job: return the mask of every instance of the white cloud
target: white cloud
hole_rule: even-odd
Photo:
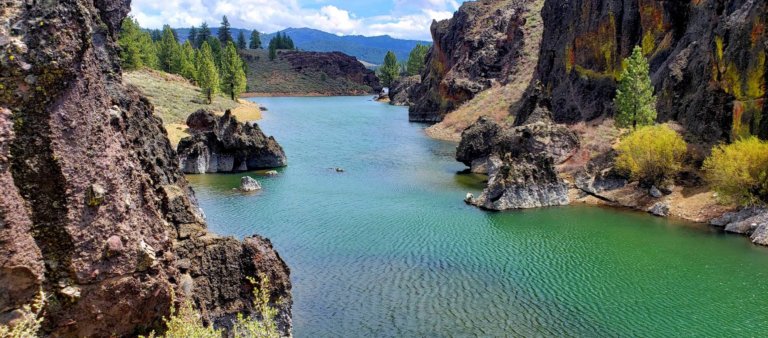
[[[383,16],[357,17],[354,13],[333,5],[326,5],[316,9],[304,7],[296,0],[133,0],[132,5],[132,14],[142,26],[150,28],[159,28],[164,24],[179,27],[199,26],[204,22],[213,27],[218,26],[223,15],[227,16],[232,26],[239,28],[257,29],[264,32],[272,32],[291,27],[297,28],[306,27],[313,28],[341,35],[390,35],[397,38],[431,40],[429,28],[432,21],[450,18],[459,5],[458,1],[450,0],[393,0],[391,14]],[[325,3],[323,0],[314,3]]]

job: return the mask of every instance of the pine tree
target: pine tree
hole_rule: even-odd
[[[212,103],[213,96],[218,92],[220,85],[219,74],[216,66],[214,60],[211,48],[208,42],[203,42],[199,52],[198,61],[198,68],[197,81],[207,100],[208,104]]]
[[[269,58],[272,62],[273,61],[277,58],[277,37],[271,40],[269,44]]]
[[[237,43],[237,48],[241,50],[243,50],[247,48],[247,43],[245,37],[245,36],[242,30],[240,30],[238,34]]]
[[[616,109],[616,114],[615,119],[618,127],[631,127],[635,129],[640,126],[651,125],[655,122],[657,115],[656,108],[656,98],[654,95],[654,88],[651,81],[649,73],[649,65],[647,60],[643,55],[641,47],[637,46],[630,57],[626,59],[624,63],[626,66],[621,74],[614,102]]]
[[[178,60],[180,52],[180,47],[174,36],[173,31],[167,24],[163,28],[162,38],[158,43],[158,55],[160,70],[171,73],[178,73]]]
[[[152,30],[151,29],[150,35],[151,33],[151,38],[153,42],[159,42],[162,38],[162,33],[160,30],[156,29]]]
[[[157,57],[155,48],[151,38],[151,34],[142,30],[137,21],[133,17],[128,17],[123,21],[119,38],[118,43],[121,48],[120,54],[122,67],[127,70],[138,69],[144,67],[154,68],[157,67]]]
[[[243,92],[245,91],[246,83],[246,77],[243,68],[243,63],[238,53],[234,43],[230,41],[225,48],[222,56],[221,79],[221,87],[223,92],[229,95],[233,101]]]
[[[262,44],[260,34],[258,30],[254,30],[251,32],[249,48],[252,49],[258,49],[262,48]]]
[[[197,40],[198,31],[196,27],[194,26],[193,25],[190,29],[189,34],[187,38],[187,41],[191,41],[190,42],[194,48],[198,48],[197,47],[195,44]]]
[[[233,41],[230,29],[230,24],[226,16],[223,16],[222,20],[221,25],[218,31],[218,37],[220,42],[225,46],[228,42]]]
[[[208,41],[206,42],[208,43],[210,48],[211,48],[213,58],[215,66],[218,68],[216,69],[221,69],[222,51],[222,45],[220,41],[216,38],[214,37],[209,37]]]
[[[182,45],[180,56],[181,54],[179,69],[179,74],[186,78],[190,80],[195,80],[197,71],[195,65],[195,51],[190,41],[188,40]]]
[[[385,87],[389,87],[392,83],[398,77],[400,68],[398,64],[397,57],[392,51],[388,51],[385,57],[384,63],[379,69],[382,83]]]
[[[194,43],[195,48],[197,49],[201,48],[201,47],[203,43],[208,41],[211,36],[211,32],[209,27],[208,27],[207,23],[203,23],[200,29],[196,38],[196,40]]]
[[[407,74],[410,76],[418,75],[422,73],[422,72],[425,67],[425,62],[426,54],[428,53],[429,47],[421,44],[417,44],[410,53],[409,58],[407,62]]]

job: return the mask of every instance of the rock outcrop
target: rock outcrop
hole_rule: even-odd
[[[568,191],[569,185],[559,177],[555,165],[566,161],[579,147],[578,137],[565,126],[553,124],[545,114],[515,128],[504,128],[486,118],[482,118],[463,133],[462,141],[457,149],[457,160],[466,164],[476,173],[487,173],[489,177],[488,186],[478,198],[472,198],[469,202],[485,209],[494,210],[502,210],[564,205],[569,203]],[[547,110],[542,106],[542,115]]]
[[[690,140],[709,143],[750,134],[768,136],[768,122],[761,118],[765,110],[766,53],[768,34],[765,28],[768,5],[765,1],[741,0],[656,1],[652,0],[585,0],[563,1],[547,0],[542,13],[545,29],[537,71],[537,81],[550,92],[554,121],[561,123],[570,123],[613,115],[614,109],[612,101],[623,58],[627,57],[635,46],[641,46],[650,63],[652,81],[657,90],[659,121],[675,120],[684,126]],[[520,111],[523,118],[529,111]]]
[[[480,92],[489,88],[495,83],[506,84],[510,79],[510,75],[515,72],[524,57],[523,52],[526,39],[524,26],[530,5],[538,0],[482,0],[474,2],[465,2],[451,19],[433,23],[431,29],[433,44],[427,56],[427,64],[422,76],[422,83],[415,87],[411,96],[410,120],[417,122],[440,122],[447,113],[455,109],[462,103],[471,99]]]
[[[288,269],[268,240],[255,236],[242,242],[209,234],[192,192],[179,168],[177,157],[151,104],[135,90],[122,85],[116,38],[121,22],[129,11],[129,0],[21,1],[5,0],[0,25],[0,200],[0,322],[6,323],[18,315],[17,309],[32,302],[39,289],[47,295],[42,335],[61,337],[133,336],[163,327],[162,317],[168,314],[174,298],[178,301],[192,296],[207,321],[222,323],[237,313],[251,311],[251,286],[246,277],[264,273],[272,278],[271,301],[283,300],[279,308],[282,328],[287,335],[290,328],[291,288]]]
[[[726,232],[740,234],[750,237],[753,243],[765,246],[768,246],[768,212],[765,208],[749,207],[736,212],[727,213],[721,217],[711,221],[711,225],[723,228]]]
[[[181,140],[178,146],[179,161],[181,168],[184,173],[192,174],[234,172],[283,167],[288,163],[282,148],[273,137],[267,137],[260,129],[257,124],[241,123],[228,111],[220,117],[209,111],[199,110],[188,117],[187,124],[192,135]]]
[[[391,105],[402,106],[410,106],[413,104],[410,99],[412,96],[412,92],[416,86],[421,83],[421,75],[414,75],[416,76],[404,77],[399,78],[393,82],[388,94]]]
[[[343,78],[356,84],[370,88],[370,90],[356,93],[338,93],[350,95],[354,94],[361,95],[381,92],[382,87],[378,78],[373,70],[368,69],[360,62],[356,58],[340,52],[316,52],[294,51],[280,51],[280,58],[285,60],[290,63],[294,71],[301,72],[305,72],[322,73],[331,78]]]

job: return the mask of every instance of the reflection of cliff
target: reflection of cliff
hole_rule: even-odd
[[[161,317],[168,314],[174,292],[178,300],[192,294],[207,320],[218,320],[249,308],[250,286],[245,277],[265,272],[272,281],[271,300],[286,299],[280,313],[284,324],[289,324],[290,301],[288,269],[266,239],[255,237],[242,242],[208,234],[204,222],[159,119],[153,115],[153,107],[135,91],[122,85],[115,40],[120,23],[129,10],[129,1],[102,1],[33,2],[14,0],[4,3],[4,20],[14,27],[0,26],[0,36],[9,38],[0,55],[0,182],[0,321],[6,323],[20,306],[30,303],[41,287],[48,296],[44,332],[53,336],[123,336],[144,333],[162,324]]]

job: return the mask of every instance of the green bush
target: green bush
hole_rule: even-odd
[[[680,135],[665,124],[640,128],[632,133],[622,140],[617,148],[619,153],[616,163],[617,168],[629,172],[632,179],[648,184],[660,184],[671,178],[680,171],[687,149],[687,145]]]
[[[740,140],[728,145],[721,145],[713,149],[710,157],[705,160],[703,168],[706,180],[712,187],[725,201],[747,205],[768,202],[768,143],[753,137]]]

